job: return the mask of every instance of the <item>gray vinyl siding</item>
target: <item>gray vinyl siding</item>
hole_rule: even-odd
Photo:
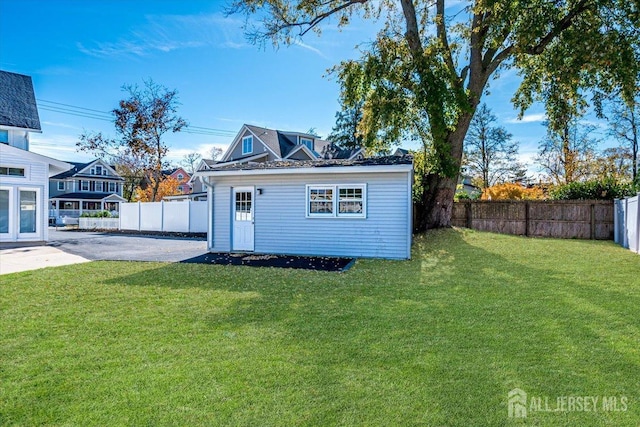
[[[214,252],[231,251],[232,210],[231,201],[233,187],[252,186],[263,189],[263,195],[255,193],[254,208],[254,230],[255,252],[306,255],[345,256],[405,259],[410,257],[410,190],[408,186],[408,172],[332,175],[280,175],[218,178],[214,184],[213,207],[213,246],[209,249]],[[367,184],[367,218],[306,218],[306,184],[349,184]]]
[[[239,142],[231,153],[228,160],[232,160],[250,155],[250,154],[242,154],[242,138],[249,136],[253,136],[253,150],[251,155],[260,154],[269,150],[247,129],[244,134],[240,137]],[[273,160],[275,159],[272,153],[269,151],[269,160]]]

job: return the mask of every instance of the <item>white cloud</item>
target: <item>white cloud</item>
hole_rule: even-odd
[[[541,122],[545,120],[546,120],[546,114],[544,113],[536,113],[534,114],[524,115],[521,119],[517,118],[513,118],[506,121],[508,123],[512,123],[516,124],[521,123],[528,123]]]
[[[209,46],[236,49],[247,47],[242,30],[243,21],[237,19],[225,17],[217,12],[217,14],[187,15],[151,15],[146,17],[147,21],[138,28],[113,41],[78,42],[77,47],[84,54],[96,57],[144,57],[159,52],[169,52],[177,50]]]
[[[310,51],[316,54],[322,58],[325,59],[329,60],[329,59],[322,51],[317,48],[314,47],[299,40],[296,40],[292,43],[297,46]]]

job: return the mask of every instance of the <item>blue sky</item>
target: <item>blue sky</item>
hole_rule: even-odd
[[[0,69],[33,76],[43,133],[32,136],[32,151],[64,160],[90,160],[91,155],[75,152],[75,144],[82,130],[100,131],[113,136],[113,124],[103,120],[66,114],[51,109],[69,108],[60,103],[97,111],[79,110],[102,117],[125,95],[120,89],[123,84],[142,84],[143,79],[151,78],[157,83],[178,91],[181,104],[179,112],[191,125],[225,131],[210,135],[182,133],[168,136],[171,160],[178,161],[187,153],[195,151],[205,154],[213,145],[225,149],[244,122],[279,129],[306,131],[314,126],[321,136],[326,136],[332,128],[339,105],[339,84],[326,76],[328,68],[342,60],[360,56],[354,46],[374,37],[375,25],[369,22],[357,22],[340,32],[331,26],[324,26],[321,38],[311,33],[300,44],[273,49],[270,45],[263,49],[246,42],[241,27],[244,18],[238,16],[224,17],[224,1],[176,0],[135,1],[1,0],[0,5]],[[491,83],[486,101],[503,125],[520,141],[522,160],[530,164],[545,130],[541,123],[544,118],[542,106],[536,105],[529,110],[521,122],[509,101],[518,84],[517,74],[510,70]]]

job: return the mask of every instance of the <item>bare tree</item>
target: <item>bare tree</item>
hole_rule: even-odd
[[[482,104],[476,111],[465,140],[464,163],[471,174],[478,178],[482,188],[486,188],[505,181],[516,174],[519,165],[516,160],[518,149],[518,143],[511,141],[512,135],[508,133],[504,127],[495,126],[496,118],[486,104]]]
[[[181,166],[184,167],[187,172],[191,175],[195,172],[198,165],[202,157],[199,153],[193,152],[185,155],[180,163]]]

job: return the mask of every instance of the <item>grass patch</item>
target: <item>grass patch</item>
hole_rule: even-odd
[[[438,230],[415,239],[412,261],[361,260],[347,273],[184,264],[97,262],[0,276],[0,425],[461,425],[523,425],[523,421],[507,418],[507,392],[517,386],[532,396],[548,397],[553,407],[558,396],[627,396],[626,411],[603,411],[600,401],[596,412],[530,412],[524,423],[537,425],[640,425],[640,257],[609,242],[531,239],[463,230]]]

